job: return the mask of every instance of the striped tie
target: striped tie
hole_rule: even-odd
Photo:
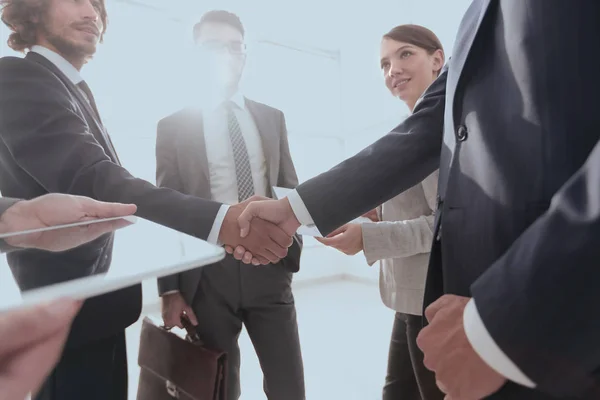
[[[234,110],[235,105],[231,102],[227,102],[226,105],[229,133],[233,151],[236,173],[238,192],[238,200],[241,202],[254,195],[254,186],[247,147],[243,137],[239,123],[235,115]]]

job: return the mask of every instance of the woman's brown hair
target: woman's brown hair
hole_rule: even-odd
[[[47,12],[49,0],[0,0],[1,20],[12,32],[9,36],[7,43],[10,48],[16,51],[21,52],[32,47],[36,44],[37,36],[37,29],[45,14]],[[100,41],[102,41],[107,25],[107,14],[104,0],[99,0],[101,6],[100,17],[103,24],[103,30],[101,33]]]
[[[430,30],[420,25],[407,24],[397,26],[384,35],[383,37],[394,41],[407,43],[426,50],[431,56],[435,51],[440,50],[444,53],[443,47],[438,37]]]

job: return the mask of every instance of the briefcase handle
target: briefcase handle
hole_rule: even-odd
[[[180,318],[183,326],[187,333],[187,340],[193,343],[196,343],[201,344],[202,342],[194,326],[189,318],[186,314],[182,314]]]
[[[183,327],[187,333],[186,338],[189,342],[196,343],[200,345],[203,344],[194,326],[189,318],[186,314],[182,314],[180,318]],[[162,329],[169,331],[171,330],[171,327],[168,327],[163,324]]]

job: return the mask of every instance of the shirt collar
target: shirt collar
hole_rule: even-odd
[[[238,90],[228,99],[215,102],[214,100],[205,101],[200,108],[206,112],[214,112],[221,108],[226,102],[230,101],[234,104],[241,109],[245,109],[245,98],[242,93]]]
[[[57,53],[44,47],[39,45],[35,45],[30,50],[44,57],[54,64],[72,83],[76,85],[84,80],[83,79],[79,71],[69,62],[63,57]]]
[[[243,95],[242,95],[240,91],[238,91],[230,98],[230,102],[231,101],[240,108],[243,109],[245,108],[245,99]]]

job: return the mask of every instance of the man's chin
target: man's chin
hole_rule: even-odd
[[[86,43],[63,42],[61,43],[52,43],[56,48],[66,59],[71,60],[82,60],[86,61],[92,58],[96,51],[96,44]]]
[[[97,46],[96,43],[91,43],[87,42],[89,43],[84,43],[73,46],[75,51],[82,57],[86,58],[87,59],[93,57],[97,50]]]

